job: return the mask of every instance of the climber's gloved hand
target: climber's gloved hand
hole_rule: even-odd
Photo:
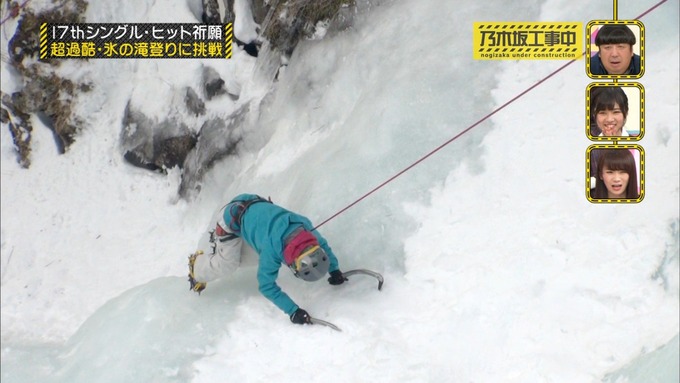
[[[343,283],[348,280],[342,273],[339,269],[334,271],[330,272],[330,276],[328,279],[329,284],[334,285],[339,285]]]
[[[304,310],[300,308],[298,308],[292,315],[291,313],[290,319],[293,323],[298,324],[311,324],[311,316]]]

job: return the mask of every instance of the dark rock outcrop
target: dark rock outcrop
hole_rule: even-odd
[[[214,165],[218,161],[236,153],[241,139],[239,132],[250,110],[250,105],[248,104],[235,111],[226,121],[221,118],[214,118],[206,121],[202,126],[198,135],[198,140],[195,147],[188,155],[184,163],[182,178],[179,190],[180,197],[190,198],[200,191],[200,182],[204,176]]]
[[[8,122],[18,153],[18,160],[22,167],[30,167],[30,147],[32,127],[28,116],[35,114],[53,131],[59,152],[63,153],[68,150],[84,123],[73,113],[71,105],[77,93],[89,91],[90,84],[75,84],[71,80],[59,77],[55,72],[55,67],[59,65],[58,60],[36,62],[35,59],[39,49],[39,27],[43,22],[84,23],[83,15],[87,6],[86,0],[75,0],[65,2],[54,8],[37,14],[28,8],[23,8],[16,30],[8,45],[9,63],[14,71],[24,79],[24,88],[12,94],[2,96],[3,114]]]
[[[204,86],[205,97],[209,100],[215,97],[226,93],[226,89],[224,88],[225,82],[220,76],[216,70],[211,67],[207,66],[203,66],[202,78],[202,82]]]
[[[30,144],[31,140],[32,126],[29,121],[30,116],[15,107],[9,94],[2,93],[1,97],[2,107],[0,110],[0,122],[7,124],[13,139],[14,146],[17,152],[17,162],[24,168],[29,168],[31,162],[30,158],[31,148]]]
[[[188,154],[195,146],[197,138],[183,122],[173,119],[169,119],[157,122],[148,117],[141,111],[134,108],[128,102],[122,124],[123,128],[121,135],[121,146],[124,158],[131,164],[139,167],[164,173],[175,166],[182,166]]]
[[[317,25],[321,22],[329,22],[337,15],[341,8],[355,5],[353,0],[307,0],[303,1],[279,0],[274,8],[270,8],[264,21],[262,34],[274,48],[286,54],[290,55],[297,44],[301,39],[313,37],[316,32]]]
[[[187,108],[190,113],[196,116],[200,116],[205,114],[206,110],[205,103],[200,98],[193,88],[187,87],[186,89],[184,101]]]

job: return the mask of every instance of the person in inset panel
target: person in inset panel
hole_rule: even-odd
[[[639,75],[641,69],[640,56],[634,53],[633,48],[636,42],[636,38],[633,32],[628,26],[621,24],[605,24],[598,30],[595,42],[598,48],[599,52],[590,58],[590,72],[594,75]]]
[[[624,128],[629,111],[628,98],[621,87],[607,86],[605,87],[592,87],[590,95],[591,131],[591,135],[595,136],[620,137],[628,137],[629,133]]]
[[[638,188],[638,172],[635,159],[632,152],[627,149],[603,149],[592,151],[593,157],[597,158],[596,176],[595,188],[590,192],[593,199],[637,199],[640,195]]]

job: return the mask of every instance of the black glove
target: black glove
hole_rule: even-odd
[[[343,283],[348,280],[347,278],[343,276],[342,272],[340,270],[336,270],[331,272],[330,271],[330,276],[328,279],[329,284],[334,285],[339,285]]]
[[[311,316],[304,310],[300,308],[298,308],[292,315],[291,313],[290,319],[293,323],[298,324],[311,324]]]

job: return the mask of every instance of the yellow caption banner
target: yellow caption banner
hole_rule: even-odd
[[[220,24],[174,23],[84,23],[76,24],[70,23],[62,24],[42,23],[40,27],[40,60],[54,59],[141,58],[192,58],[196,59],[213,58],[231,58],[232,52],[233,24],[229,23],[224,25]]]
[[[473,58],[480,60],[569,60],[582,58],[584,51],[584,35],[582,22],[474,22],[473,33]]]

